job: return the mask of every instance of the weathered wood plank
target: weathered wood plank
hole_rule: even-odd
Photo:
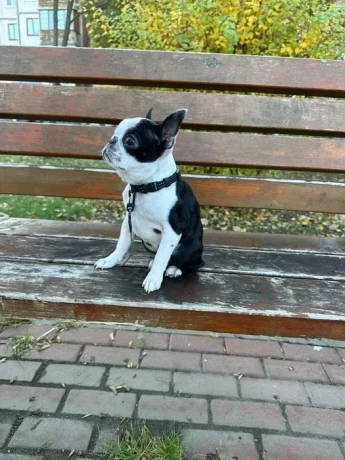
[[[299,253],[259,250],[206,246],[204,252],[205,266],[200,270],[206,272],[247,274],[262,276],[274,276],[294,278],[303,278],[337,280],[345,280],[345,255],[334,255]],[[0,259],[20,261],[30,261],[52,263],[63,263],[93,265],[99,258],[104,257],[113,251],[116,243],[111,240],[92,240],[85,238],[72,238],[8,236],[2,235],[0,242]],[[139,241],[135,246],[133,255],[126,265],[136,267],[147,268],[153,256],[146,251]]]
[[[345,92],[345,64],[342,60],[334,61],[273,57],[229,55],[202,53],[189,53],[158,51],[82,49],[63,48],[7,47],[3,45],[0,49],[0,80],[26,80],[31,78],[40,81],[55,81],[114,84],[157,86],[157,80],[160,86],[168,87],[225,89],[272,93],[272,92],[343,96]]]
[[[324,212],[333,213],[345,213],[345,183],[340,183],[294,180],[283,180],[258,178],[188,175],[184,175],[184,179],[191,185],[201,205],[260,208]],[[0,193],[9,194],[72,197],[96,199],[108,199],[121,200],[124,184],[114,171],[106,170],[97,170],[30,166],[9,164],[0,164]]]
[[[253,134],[201,132],[191,132],[181,131],[174,152],[177,163],[187,165],[226,166],[262,168],[297,169],[318,171],[345,172],[345,138],[309,138],[298,136],[288,136]],[[101,159],[100,152],[102,148],[108,141],[113,132],[114,127],[32,123],[0,122],[0,153],[4,153],[16,155],[25,155],[54,156],[72,158]]]
[[[314,253],[337,254],[341,255],[345,253],[345,238],[324,237],[296,235],[258,233],[247,233],[204,229],[204,241],[206,245],[213,246],[230,246],[234,248],[241,248],[260,249],[284,252]],[[0,218],[0,235],[45,236],[51,236],[96,239],[111,239],[118,238],[120,231],[121,223],[120,221],[109,224],[89,222],[78,222],[56,221],[40,219],[8,218]]]
[[[116,89],[107,87],[69,87],[6,83],[0,83],[0,112],[2,118],[22,118],[32,120],[58,120],[97,123],[106,123],[115,124],[127,117],[145,116],[149,107],[154,107],[153,118],[159,121],[178,108],[185,107],[189,109],[183,124],[185,128],[291,133],[299,133],[331,136],[335,135],[342,136],[345,131],[345,100],[285,98],[281,97],[235,95],[208,93],[196,93]]]
[[[137,322],[150,326],[170,327],[182,329],[207,330],[242,333],[297,336],[345,338],[345,283],[336,281],[278,278],[255,276],[198,272],[179,279],[165,279],[162,289],[146,296],[140,284],[147,271],[133,267],[124,267],[110,271],[100,271],[88,266],[58,264],[20,263],[3,261],[0,265],[0,314],[13,316],[69,318],[103,321]]]

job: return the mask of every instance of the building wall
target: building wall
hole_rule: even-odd
[[[28,36],[27,19],[39,19],[38,4],[38,0],[17,0],[17,6],[7,6],[7,0],[0,0],[0,45],[12,45],[35,46],[40,46],[40,35],[33,36],[29,35]],[[9,24],[16,24],[18,28],[18,40],[9,40]]]

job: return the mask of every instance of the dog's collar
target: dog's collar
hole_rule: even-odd
[[[168,177],[163,179],[162,181],[152,182],[147,184],[137,185],[130,185],[132,194],[133,193],[145,193],[143,194],[155,192],[167,187],[168,187],[179,180],[180,178],[180,172],[176,171],[174,174]]]

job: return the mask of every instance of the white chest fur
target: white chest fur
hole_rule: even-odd
[[[176,182],[169,187],[156,192],[144,194],[140,193],[136,193],[135,202],[135,207],[132,213],[132,224],[134,234],[148,244],[150,249],[154,251],[157,250],[161,240],[161,234],[166,226],[169,225],[169,215],[171,210],[177,201],[176,188]],[[125,208],[129,200],[129,186],[124,189],[123,197]]]

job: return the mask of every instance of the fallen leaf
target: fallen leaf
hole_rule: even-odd
[[[38,351],[42,351],[50,347],[52,345],[48,343],[47,344],[39,345]]]
[[[69,458],[71,458],[75,451],[75,447],[70,453],[68,457]]]
[[[80,418],[85,419],[92,415],[92,413],[89,413],[85,415]]]
[[[6,358],[2,358],[0,361],[0,365],[1,364],[5,362],[6,362]]]
[[[133,341],[130,341],[128,344],[128,348],[133,348]]]
[[[218,338],[219,336],[219,334],[214,332],[212,332],[208,335],[213,338]]]
[[[345,364],[345,358],[342,358],[342,360]]]
[[[50,447],[53,443],[53,441],[46,441],[42,446],[42,448],[46,448]]]
[[[113,392],[116,396],[118,393],[116,387],[112,386],[109,386],[109,387]]]
[[[63,383],[61,383],[62,387],[65,388],[65,384]]]
[[[234,375],[239,381],[244,375],[244,374],[240,372],[236,373]]]
[[[191,343],[188,343],[187,347],[189,348],[191,345]]]
[[[129,389],[126,383],[124,383],[120,384],[120,385],[116,387],[116,390],[125,389],[128,393]]]
[[[109,335],[110,340],[113,341],[114,341],[115,337],[114,331],[113,333],[112,331]]]
[[[293,371],[295,369],[292,367],[288,367],[289,372],[290,371]]]
[[[133,364],[131,360],[127,358],[123,361],[127,364],[127,368],[132,368],[133,366]]]

